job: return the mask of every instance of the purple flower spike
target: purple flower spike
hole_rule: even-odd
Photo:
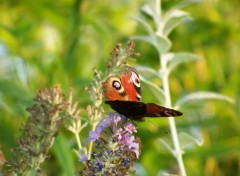
[[[139,157],[140,153],[139,148],[140,144],[140,140],[133,135],[137,131],[134,125],[130,122],[126,122],[127,120],[120,115],[115,113],[111,113],[107,118],[100,122],[95,131],[90,131],[88,141],[94,141],[95,146],[95,150],[91,154],[91,159],[87,161],[87,167],[79,174],[82,175],[128,175],[132,171],[131,168],[133,164]],[[80,160],[84,161],[84,157]],[[111,164],[108,163],[111,161]]]

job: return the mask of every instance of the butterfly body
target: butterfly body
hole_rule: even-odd
[[[131,67],[127,67],[127,69],[122,72],[119,76],[112,76],[108,77],[106,81],[102,83],[103,87],[103,94],[105,99],[105,103],[110,105],[112,109],[113,109],[119,113],[124,115],[128,118],[135,120],[143,120],[144,117],[164,117],[179,116],[183,114],[176,110],[160,106],[154,103],[145,103],[141,102],[141,89],[139,76],[136,70]]]

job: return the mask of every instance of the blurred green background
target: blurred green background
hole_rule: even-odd
[[[116,44],[122,42],[125,47],[129,37],[146,33],[139,24],[133,21],[130,17],[140,13],[140,8],[146,2],[142,0],[103,1],[89,0],[61,0],[57,1],[41,0],[36,1],[28,0],[23,1],[17,0],[0,0],[0,148],[8,159],[12,158],[10,150],[16,145],[16,140],[20,133],[19,128],[28,115],[25,110],[30,105],[37,90],[44,87],[50,87],[59,83],[64,91],[68,92],[71,86],[75,88],[75,97],[83,107],[91,103],[87,92],[83,91],[85,86],[90,84],[93,73],[92,68],[96,67],[105,73],[107,61],[111,58],[109,54]],[[240,176],[240,112],[239,108],[240,92],[240,0],[227,1],[221,0],[206,0],[183,9],[192,14],[193,20],[185,23],[178,27],[170,36],[173,43],[172,51],[188,51],[202,56],[204,60],[180,65],[171,76],[170,84],[173,101],[193,91],[213,91],[228,96],[236,101],[236,106],[224,101],[206,101],[192,102],[181,108],[185,115],[176,119],[178,131],[191,133],[204,142],[201,146],[191,145],[185,150],[184,159],[188,175],[199,176],[203,175],[210,176]],[[156,175],[165,171],[174,172],[177,168],[175,159],[162,147],[157,138],[171,139],[167,122],[163,119],[147,119],[145,123],[139,123],[138,134],[142,140],[142,152],[137,168],[142,170],[142,175]],[[43,164],[42,175],[67,175],[72,171],[77,171],[82,167],[72,150],[76,145],[72,135],[62,129],[56,142],[50,152],[51,157]],[[143,65],[159,69],[158,55],[154,48],[147,43],[140,41],[136,41],[136,51],[142,54],[133,65]],[[143,100],[155,102],[154,97],[143,83]],[[162,7],[165,11],[178,1],[162,0]],[[86,137],[88,133],[86,130],[82,135]],[[193,129],[198,131],[193,133]]]

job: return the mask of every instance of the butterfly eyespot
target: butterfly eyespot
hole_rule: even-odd
[[[120,82],[115,80],[115,81],[112,82],[112,87],[116,89],[116,90],[120,90],[121,89],[121,85]]]
[[[140,81],[138,75],[134,72],[132,72],[132,80],[134,84],[136,87],[140,87]]]
[[[137,78],[135,78],[134,83],[138,85],[140,84],[140,80]]]

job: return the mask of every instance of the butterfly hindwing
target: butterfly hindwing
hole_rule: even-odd
[[[146,106],[146,112],[145,116],[150,117],[170,117],[181,116],[182,114],[181,112],[176,110],[172,109],[157,105],[158,104],[151,103],[147,103]]]
[[[125,116],[130,118],[135,119],[143,117],[143,114],[146,114],[146,107],[145,103],[141,102],[123,101],[105,101],[105,103],[110,105],[112,109],[113,109],[119,113]]]
[[[124,115],[129,118],[136,120],[141,120],[143,116],[144,117],[170,117],[181,116],[182,114],[182,113],[173,109],[168,108],[152,103],[148,103],[146,104],[142,102],[123,101],[117,101],[119,100],[115,101],[105,101],[105,103],[110,105],[112,109],[113,109],[119,113]]]

